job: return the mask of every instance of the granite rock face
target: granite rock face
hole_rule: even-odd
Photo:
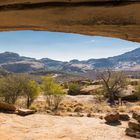
[[[56,31],[61,32],[76,33],[90,35],[96,35],[114,37],[134,41],[140,42],[140,2],[135,0],[87,0],[31,0],[0,0],[0,31],[23,30],[33,30]]]

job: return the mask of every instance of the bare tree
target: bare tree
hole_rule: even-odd
[[[102,82],[103,86],[103,89],[105,93],[106,97],[108,97],[109,100],[108,100],[111,105],[114,105],[115,103],[115,97],[118,98],[121,92],[125,87],[127,83],[126,76],[123,72],[113,71],[112,71],[108,69],[108,70],[105,71],[100,73],[98,77],[99,77]]]

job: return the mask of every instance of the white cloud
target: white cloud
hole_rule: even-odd
[[[92,43],[96,42],[94,41],[96,40],[91,40]]]

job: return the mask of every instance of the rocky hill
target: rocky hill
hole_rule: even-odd
[[[117,56],[107,58],[95,59],[91,59],[83,61],[80,61],[75,59],[68,62],[65,62],[54,60],[47,58],[43,58],[39,60],[35,59],[36,58],[24,57],[19,55],[15,53],[9,52],[1,53],[0,56],[0,68],[4,69],[10,72],[28,72],[40,70],[46,70],[61,71],[71,73],[85,73],[88,71],[99,69],[105,69],[109,68],[115,70],[135,71],[139,71],[140,69],[140,48],[138,48],[134,50]]]
[[[25,57],[19,55],[15,53],[9,52],[4,52],[6,53],[1,53],[0,56],[0,68],[4,69],[10,72],[27,72],[37,70],[44,69],[44,64],[41,62],[33,58]]]

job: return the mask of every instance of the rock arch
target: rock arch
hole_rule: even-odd
[[[64,32],[84,34],[91,35],[96,35],[114,37],[133,41],[140,42],[140,2],[137,0],[79,0],[19,0],[0,0],[0,31],[26,30],[40,30],[53,31]]]

